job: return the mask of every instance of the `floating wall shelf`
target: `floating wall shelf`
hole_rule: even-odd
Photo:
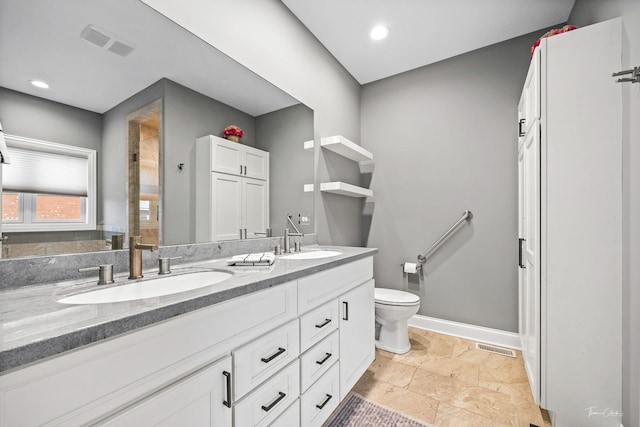
[[[360,173],[372,173],[374,169],[373,154],[355,143],[340,135],[321,138],[319,147],[327,149],[355,162],[358,163]],[[352,197],[367,198],[371,199],[369,205],[373,205],[372,201],[373,191],[369,189],[342,182],[325,182],[320,184],[320,191]],[[304,141],[304,150],[313,150],[315,144],[314,140]],[[314,184],[304,184],[304,192],[314,192]]]
[[[314,140],[310,140],[308,141],[304,141],[303,146],[305,151],[306,150],[313,150],[315,144]]]
[[[358,162],[360,171],[361,174],[368,173],[373,173],[375,164],[373,160],[364,160],[366,161],[362,161]]]
[[[373,154],[367,150],[344,137],[339,135],[321,138],[321,147],[327,149],[356,162],[367,161],[373,160]]]
[[[373,191],[369,189],[364,188],[342,182],[328,182],[320,184],[320,190],[324,192],[328,192],[341,195],[353,197],[369,197],[373,196]]]

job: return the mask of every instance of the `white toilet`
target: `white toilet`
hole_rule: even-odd
[[[397,290],[382,288],[375,288],[375,320],[380,326],[380,332],[375,344],[379,349],[399,354],[403,354],[409,351],[411,347],[408,335],[408,319],[418,312],[420,304],[420,297],[411,293]]]

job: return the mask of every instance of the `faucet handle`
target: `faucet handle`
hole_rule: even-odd
[[[158,259],[159,261],[159,270],[158,274],[160,275],[169,274],[171,273],[170,265],[170,261],[173,260],[182,259],[181,255],[176,257],[163,257]]]
[[[87,267],[78,269],[79,272],[95,271],[99,271],[98,278],[98,285],[101,285],[114,283],[113,274],[113,264],[105,264],[99,266],[91,267]]]

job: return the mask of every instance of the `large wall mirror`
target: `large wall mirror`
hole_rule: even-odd
[[[314,232],[313,194],[303,192],[304,184],[313,183],[313,153],[303,148],[304,141],[313,139],[313,111],[138,0],[46,0],[2,1],[0,6],[0,119],[6,136],[95,150],[97,159],[96,228],[87,230],[35,230],[3,226],[4,243],[2,257],[20,257],[116,249],[132,234],[143,235],[142,241],[151,240],[165,246],[203,241],[196,228],[196,198],[200,177],[196,176],[196,139],[206,135],[221,137],[226,126],[236,125],[245,132],[239,144],[269,152],[268,223],[260,230],[247,229],[241,238],[259,237],[269,228],[274,236],[282,235],[289,213],[304,233]],[[36,209],[20,205],[22,198],[39,197],[4,189],[3,194],[3,224],[18,221],[18,209]],[[50,86],[46,89],[32,86],[32,81],[44,81]],[[41,194],[43,200],[55,199],[57,194]],[[2,169],[5,175],[13,165],[5,164]],[[311,218],[308,224],[299,222],[305,217]],[[221,25],[213,16],[211,25]]]

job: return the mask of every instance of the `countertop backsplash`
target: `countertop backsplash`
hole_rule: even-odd
[[[37,284],[96,277],[98,272],[78,272],[79,268],[98,266],[104,264],[112,264],[115,274],[129,271],[129,249],[85,253],[5,259],[0,259],[0,291]],[[263,238],[166,246],[162,246],[156,251],[142,251],[143,270],[150,269],[158,266],[158,257],[182,257],[172,262],[172,266],[246,253],[273,251],[276,245],[282,245],[282,237]],[[301,241],[303,246],[317,244],[316,234],[308,234],[301,238],[295,237],[296,241]]]

